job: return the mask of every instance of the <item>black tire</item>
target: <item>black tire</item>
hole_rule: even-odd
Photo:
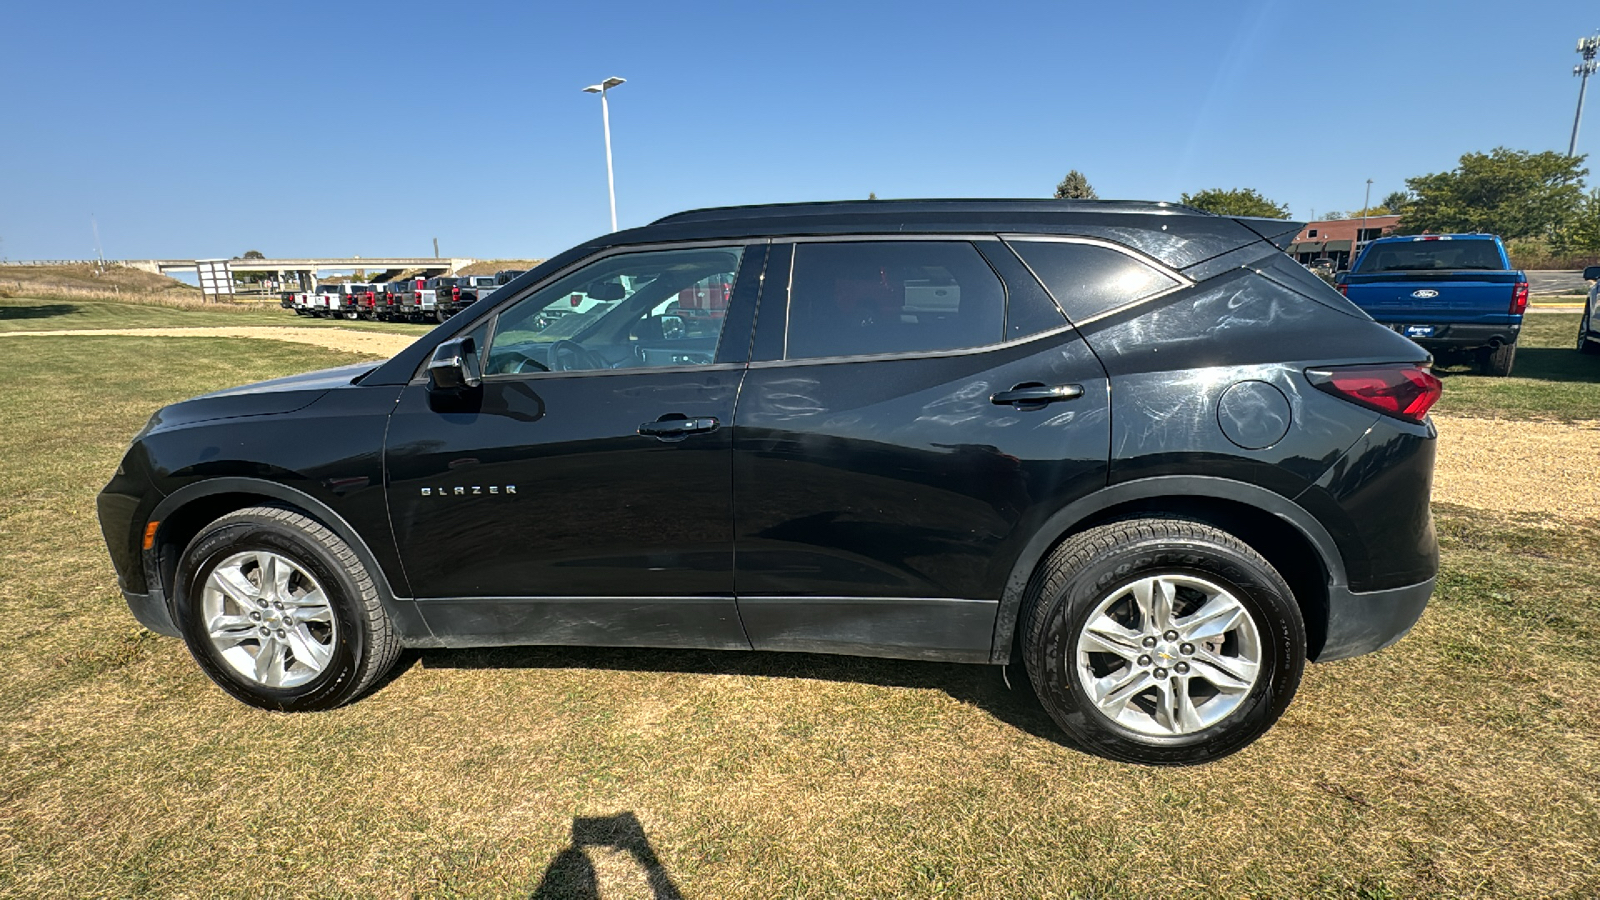
[[[1113,760],[1156,765],[1184,765],[1211,762],[1241,749],[1265,733],[1292,702],[1307,659],[1305,627],[1289,586],[1265,559],[1234,536],[1209,525],[1180,518],[1145,518],[1120,521],[1086,530],[1063,543],[1042,562],[1031,583],[1023,611],[1022,656],[1038,698],[1055,722],[1089,751]],[[1238,692],[1237,706],[1207,726],[1182,734],[1159,736],[1135,731],[1100,711],[1080,677],[1078,638],[1099,606],[1153,575],[1203,580],[1225,589],[1247,613],[1255,631],[1260,664],[1252,686]],[[1163,696],[1155,686],[1132,694],[1135,716]],[[1196,657],[1197,693],[1210,689]],[[1172,686],[1178,677],[1159,668],[1147,670]],[[1184,696],[1192,699],[1190,679],[1184,679]],[[1136,662],[1121,662],[1131,674]],[[1148,654],[1136,664],[1148,667]],[[1215,691],[1200,704],[1222,695]],[[1084,660],[1097,660],[1101,656],[1086,654]]]
[[[184,551],[178,562],[174,610],[189,650],[206,675],[236,699],[253,706],[280,711],[308,711],[335,708],[362,695],[390,670],[400,651],[400,641],[379,598],[374,581],[350,546],[320,523],[299,512],[283,508],[255,507],[228,514],[203,528]],[[287,558],[318,580],[335,622],[330,659],[319,675],[298,687],[274,688],[252,680],[234,671],[208,635],[200,600],[206,581],[216,567],[234,554],[262,550]]]
[[[1592,355],[1600,354],[1600,346],[1588,339],[1591,321],[1591,313],[1586,309],[1584,316],[1580,323],[1576,348],[1581,354]]]
[[[434,318],[437,323],[443,323],[450,317],[448,313],[441,309],[436,309],[434,312]]]
[[[1511,374],[1514,362],[1516,347],[1515,343],[1501,345],[1491,350],[1481,351],[1479,366],[1481,374],[1492,377],[1505,377]]]

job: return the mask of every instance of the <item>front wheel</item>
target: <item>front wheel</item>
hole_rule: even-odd
[[[1591,355],[1600,354],[1600,347],[1588,339],[1591,323],[1590,313],[1586,310],[1579,326],[1576,349],[1581,353]]]
[[[348,544],[317,521],[293,510],[258,506],[226,515],[203,528],[179,558],[175,610],[187,645],[202,670],[226,692],[245,703],[262,708],[289,711],[320,710],[338,706],[360,696],[390,669],[399,652],[399,640],[381,603],[372,578]]]
[[[1266,560],[1236,537],[1204,523],[1172,517],[1123,520],[1090,529],[1066,541],[1045,560],[1030,586],[1025,612],[1022,648],[1027,671],[1040,700],[1055,722],[1092,752],[1113,759],[1144,764],[1180,765],[1210,762],[1241,749],[1265,733],[1289,705],[1298,686],[1307,654],[1303,619],[1286,582]]]

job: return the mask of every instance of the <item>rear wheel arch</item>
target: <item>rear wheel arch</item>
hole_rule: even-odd
[[[1019,619],[1029,585],[1054,548],[1085,530],[1122,519],[1149,517],[1177,517],[1205,523],[1234,535],[1268,560],[1288,583],[1305,621],[1308,657],[1318,658],[1327,635],[1330,587],[1347,584],[1341,557],[1332,537],[1310,513],[1280,494],[1246,483],[1204,476],[1163,476],[1113,486],[1067,506],[1044,523],[1016,561],[1002,593],[991,652],[991,663],[1004,664],[1014,660],[1021,629]]]
[[[276,506],[303,514],[328,528],[353,550],[372,578],[380,599],[403,636],[409,638],[426,630],[407,602],[399,601],[387,574],[362,536],[343,517],[310,495],[276,482],[241,477],[216,478],[183,487],[161,501],[149,519],[159,522],[154,548],[144,553],[147,582],[153,592],[160,591],[170,617],[173,613],[173,586],[178,560],[191,541],[205,526],[230,513],[256,506]]]

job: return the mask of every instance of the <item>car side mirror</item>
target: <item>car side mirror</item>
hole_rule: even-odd
[[[1600,280],[1600,266],[1588,266],[1583,271],[1582,276],[1585,280],[1590,281]]]
[[[448,341],[439,345],[435,350],[427,368],[430,391],[454,393],[479,387],[482,383],[480,366],[473,337],[466,337]]]

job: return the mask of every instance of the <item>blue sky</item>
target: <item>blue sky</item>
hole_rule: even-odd
[[[743,203],[878,197],[1045,197],[1070,167],[1085,172],[1102,198],[1171,199],[1202,188],[1248,186],[1289,205],[1295,217],[1360,206],[1367,177],[1376,200],[1411,176],[1451,168],[1462,153],[1498,147],[1565,150],[1577,94],[1575,40],[1600,28],[1600,6],[1582,2],[1308,3],[1020,3],[994,2],[616,3],[20,3],[7,7],[0,30],[0,256],[11,259],[92,257],[94,215],[106,258],[233,256],[257,248],[269,256],[430,255],[435,236],[444,256],[546,257],[609,228],[599,101],[579,89],[613,74],[629,80],[611,95],[619,217],[624,228],[680,209]],[[1580,151],[1600,150],[1600,96],[1595,96]]]

